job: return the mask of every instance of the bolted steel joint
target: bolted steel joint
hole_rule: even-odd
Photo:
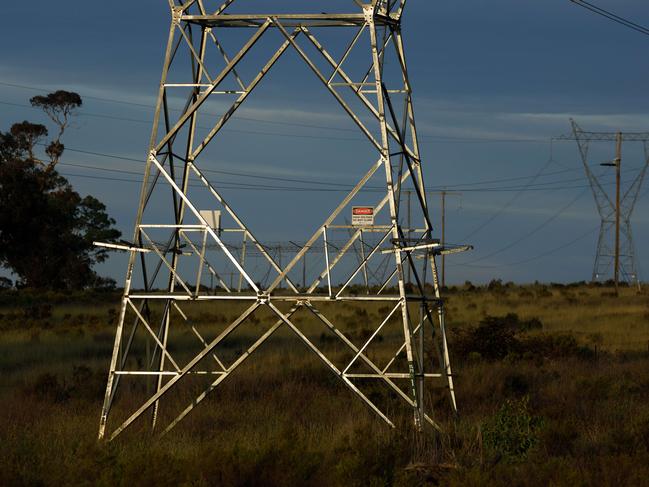
[[[172,21],[175,25],[179,25],[180,24],[184,9],[182,6],[177,6],[172,9]]]
[[[365,21],[369,24],[373,23],[374,21],[374,7],[370,4],[365,4],[367,5],[363,5],[363,12],[365,19]]]

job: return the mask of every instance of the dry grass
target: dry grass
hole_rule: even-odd
[[[382,397],[401,426],[393,431],[376,420],[330,373],[289,334],[282,334],[265,346],[178,428],[162,439],[147,434],[145,421],[113,443],[97,443],[95,438],[113,331],[111,312],[117,297],[53,299],[51,312],[25,317],[26,302],[4,301],[0,347],[0,485],[323,485],[509,485],[649,485],[649,297],[626,288],[619,300],[610,296],[610,289],[589,287],[495,286],[490,289],[449,289],[450,328],[471,329],[487,316],[500,316],[513,311],[523,320],[539,318],[543,329],[520,333],[521,340],[570,332],[593,353],[558,356],[538,354],[509,354],[492,361],[473,353],[454,355],[460,418],[450,416],[445,394],[433,390],[429,399],[445,432],[415,436],[410,426],[411,414],[398,403]],[[359,334],[367,320],[376,321],[381,313],[378,306],[361,311],[350,306],[338,311],[327,310]],[[163,405],[162,420],[169,417],[189,400],[202,383],[190,381]],[[115,413],[123,416],[143,392],[142,385],[126,382]],[[202,309],[202,329],[207,333],[210,321],[230,319],[235,309]],[[301,325],[316,339],[320,331],[304,314]],[[180,330],[175,337],[179,347],[192,344],[192,337]],[[246,342],[245,332],[228,345],[233,351]],[[340,352],[331,344],[333,356]]]
[[[634,288],[621,288],[620,297],[615,297],[612,288],[608,287],[578,285],[572,286],[530,285],[522,287],[516,286],[495,286],[468,291],[466,287],[451,289],[449,317],[452,326],[462,326],[476,323],[486,316],[499,316],[514,312],[524,319],[537,318],[543,323],[543,330],[550,332],[569,332],[585,343],[599,344],[601,348],[611,351],[620,350],[648,350],[649,342],[649,295],[646,289],[640,293]]]

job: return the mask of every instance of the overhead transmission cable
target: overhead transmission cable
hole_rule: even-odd
[[[521,260],[495,265],[488,265],[452,263],[451,266],[484,268],[498,268],[516,266],[526,264],[554,254],[565,249],[590,236],[599,230],[599,226],[594,228],[593,228],[573,239],[558,246],[531,257]]]
[[[531,186],[552,162],[552,158],[550,158],[536,174],[531,178],[528,183],[510,199],[495,213],[462,238],[459,241],[468,241],[473,236],[495,220],[518,199],[525,190]]]
[[[619,24],[645,35],[649,35],[649,28],[645,27],[620,16],[610,11],[604,9],[584,0],[569,0],[574,4],[579,6]]]
[[[274,180],[286,182],[290,182],[307,183],[317,185],[325,185],[350,187],[349,184],[333,182],[325,182],[291,178],[264,176],[242,172],[230,171],[205,168],[201,172],[246,177],[260,179]],[[488,184],[526,180],[530,179],[531,176],[521,176],[516,177],[484,180],[464,183],[448,184],[443,185],[446,188],[464,188],[470,186],[478,186]],[[64,150],[78,153],[138,163],[143,164],[143,161],[140,159],[112,154],[66,147]],[[567,172],[577,172],[583,170],[580,168],[571,168],[558,171],[548,172],[544,174],[546,176],[569,173]],[[566,180],[556,182],[567,182]],[[578,179],[573,179],[570,181],[575,181]]]
[[[564,186],[554,186],[558,184],[564,184],[582,181],[584,178],[572,178],[533,184],[488,187],[474,188],[466,188],[462,187],[459,189],[476,192],[507,190],[516,190],[522,192],[528,190],[545,190],[564,189]],[[341,188],[341,191],[350,190],[355,186],[351,184],[316,182],[285,178],[258,176],[257,179],[287,182],[294,182]],[[109,168],[69,162],[60,162],[58,166],[66,166],[108,172],[112,172],[129,174],[141,176],[141,172],[122,169]],[[249,177],[254,177],[243,173],[236,173],[228,171],[216,171],[222,174]],[[383,186],[374,186],[366,185],[364,188],[376,190],[384,190]],[[226,183],[251,184],[240,181],[231,181],[223,180],[218,183]],[[301,189],[307,190],[312,188],[302,187]],[[579,185],[577,188],[586,187]],[[571,186],[568,188],[573,188],[576,186]],[[203,171],[208,173],[208,170]]]
[[[307,192],[347,192],[352,188],[320,188],[293,186],[278,186],[257,184],[234,181],[221,181],[218,186],[223,189],[254,190],[284,191]],[[90,179],[135,183],[141,184],[141,179],[130,179],[63,172],[59,174],[68,177],[78,177]],[[527,191],[553,191],[558,190],[587,189],[591,186],[585,185],[575,185],[571,186],[563,186],[543,188],[528,188]],[[477,189],[469,189],[466,191],[481,192],[503,192],[520,191],[520,187],[515,186],[513,187],[501,187]],[[367,187],[362,190],[364,192],[382,192],[386,189],[378,187]],[[116,172],[138,175],[141,174],[134,171],[120,170]],[[197,182],[194,184],[189,184],[190,187],[206,187],[202,184]],[[70,164],[70,166],[88,168],[87,166],[76,164]],[[67,165],[67,163],[60,162],[59,165]],[[89,168],[97,169],[91,166]]]
[[[465,263],[456,263],[451,265],[463,267],[490,268],[498,268],[525,264],[553,254],[574,244],[593,234],[599,228],[591,229],[587,232],[566,243],[537,255],[523,260],[497,265],[479,265],[474,263],[507,250],[505,248],[476,260]],[[538,227],[514,242],[511,246],[515,245],[521,241],[536,233],[560,216],[567,208],[573,204],[577,200],[574,200]],[[69,177],[81,177],[95,179],[139,183],[140,181],[136,180],[84,175],[76,174],[65,174]],[[232,189],[243,189],[260,190],[257,188],[246,188],[242,187]],[[276,188],[271,188],[276,190],[286,191],[286,189]],[[583,195],[582,192],[577,199]]]
[[[559,209],[559,210],[533,229],[505,246],[488,254],[467,262],[462,262],[461,264],[465,265],[477,263],[509,250],[528,238],[536,234],[555,220],[560,216],[579,200],[579,199],[585,195],[590,187],[588,186],[567,204]]]
[[[201,171],[207,173],[211,173],[273,181],[290,182],[326,186],[336,186],[347,189],[351,188],[354,186],[346,183],[315,181],[304,179],[289,178],[272,176],[264,176],[243,172],[220,170],[206,168]],[[142,160],[135,158],[72,148],[66,147],[65,150],[72,152],[127,161],[140,164],[144,164]],[[495,183],[529,179],[529,175],[523,177],[509,178],[485,180],[461,184],[449,185],[445,185],[446,188],[451,187],[457,187],[476,186]],[[114,169],[81,164],[62,162],[58,165],[77,167],[105,171],[111,171]],[[581,180],[581,178],[576,179],[562,180],[543,183],[539,183],[539,186],[571,182]],[[545,174],[551,175],[574,171],[572,170],[558,171]],[[135,175],[141,175],[141,172],[129,171]],[[499,188],[486,188],[493,191]],[[115,170],[115,172],[126,172],[123,170]],[[506,187],[506,189],[511,189],[517,186]]]
[[[511,187],[489,188],[478,189],[473,191],[517,191],[517,195],[489,221],[493,221],[497,216],[515,201],[522,192],[530,190],[552,190],[581,188],[585,186],[537,188],[531,188],[532,185],[544,171],[549,163],[544,166],[540,172],[533,176],[530,182],[519,188]],[[284,191],[288,190],[299,191],[312,191],[312,188],[285,187],[244,184],[233,182],[224,182],[231,189],[270,190]],[[541,142],[541,139],[508,139],[474,138],[431,136],[422,136],[425,137],[466,142],[467,141],[500,142]],[[300,182],[314,184],[347,186],[339,183],[322,183],[311,181],[280,178],[206,169],[205,171],[247,177],[252,177],[290,182]],[[285,122],[271,121],[249,117],[238,117],[243,120],[248,120],[256,122],[305,127],[342,131],[349,131],[343,128],[317,125],[309,125]],[[509,246],[472,262],[476,262],[492,256],[502,252],[539,231],[562,213],[564,208],[558,214],[552,217],[547,221]],[[90,96],[83,97],[100,101],[150,108],[150,105],[109,98]],[[67,174],[71,177],[81,177],[93,179],[138,183],[142,181],[131,179],[115,178],[76,174]],[[137,162],[142,163],[137,159],[124,157],[101,153],[68,148],[70,151]],[[517,180],[529,179],[529,176],[460,184],[450,186],[468,186]],[[139,123],[151,123],[148,121],[93,113],[84,115]],[[89,166],[85,166],[87,169],[101,170],[140,175],[132,171],[118,170]],[[22,85],[0,82],[1,85],[38,91],[43,89]],[[282,136],[287,134],[253,132],[259,135]],[[7,105],[31,108],[31,106],[5,102],[0,102]],[[573,171],[573,169],[568,169],[561,171],[555,171],[546,175],[563,173]],[[584,6],[598,8],[586,2],[573,2]],[[621,22],[626,20],[612,14],[617,20]],[[322,189],[322,191],[345,191],[333,189]],[[305,137],[326,138],[321,136],[315,136],[301,135]],[[634,26],[646,30],[649,35],[649,30],[645,29],[635,23]],[[73,166],[84,167],[84,166],[66,163],[61,163]],[[536,186],[555,184],[553,183],[541,183]],[[254,131],[242,131],[237,132],[250,133]],[[346,137],[345,140],[355,140]],[[477,230],[469,234],[472,236]],[[648,194],[644,192],[643,197]],[[472,189],[465,189],[466,192]],[[572,206],[572,202],[567,206]],[[471,265],[466,263],[461,265]],[[584,236],[577,239],[585,238]]]
[[[505,264],[507,266],[522,265],[542,258],[547,256],[552,255],[573,245],[578,242],[590,236],[599,230],[599,226],[594,228],[593,228],[573,239],[550,250],[544,252],[533,257],[528,258],[514,262],[509,263]]]
[[[444,185],[445,188],[457,187],[463,190],[477,192],[484,191],[515,190],[542,190],[546,188],[550,190],[579,188],[583,186],[557,187],[551,187],[555,184],[564,184],[583,180],[580,178],[565,179],[534,184],[530,182],[522,186],[521,185],[480,188],[469,188],[467,187],[529,179],[530,175],[521,177],[494,179],[450,185]],[[298,183],[315,185],[340,187],[347,191],[353,185],[343,183],[316,181],[302,179],[260,175],[243,172],[220,170],[205,168],[202,172],[274,181]],[[66,151],[114,159],[143,164],[142,160],[135,158],[106,153],[66,147]],[[111,171],[114,169],[73,163],[61,162],[59,165],[104,171]],[[568,169],[544,174],[547,176],[577,171],[581,169]],[[138,175],[142,173],[132,171],[120,170],[114,171]],[[370,189],[381,189],[375,186]],[[533,177],[538,178],[538,175]]]
[[[365,140],[361,137],[341,137],[320,135],[300,134],[290,133],[292,134],[281,133],[250,130],[233,129],[228,127],[222,130],[229,132],[251,135],[257,135],[279,137],[304,138],[312,139],[350,141],[358,141]],[[141,124],[149,126],[152,124],[150,120],[130,118],[103,114],[90,112],[80,112],[77,116],[105,119],[109,120],[122,121]],[[0,100],[0,104],[22,108],[32,108],[30,105],[15,103]],[[210,130],[210,127],[198,126],[199,129]]]
[[[455,142],[478,143],[498,142],[509,143],[544,143],[546,138],[501,138],[479,137],[461,137],[437,135],[427,135],[423,134],[418,137],[422,140],[429,139],[439,141]],[[277,125],[282,125],[303,128],[322,129],[349,133],[355,131],[355,129],[330,126],[326,125],[310,124],[263,119],[238,115],[236,119],[247,121]],[[298,136],[312,138],[318,138],[334,140],[365,140],[361,137],[349,138],[338,138],[327,136],[300,134],[287,134],[269,133],[237,130],[240,132],[261,135],[286,136]],[[83,98],[106,102],[153,109],[151,105],[110,98],[99,97],[83,95]],[[80,113],[84,116],[150,124],[151,120],[134,119],[94,113]],[[0,82],[0,86],[4,86],[35,91],[46,91],[45,89],[21,84]],[[29,105],[0,101],[4,105],[28,108],[33,108]],[[214,113],[204,113],[208,115],[219,116]],[[170,111],[181,111],[171,107]],[[227,129],[234,132],[234,129]]]
[[[525,185],[509,200],[497,211],[491,216],[468,234],[459,241],[466,242],[474,235],[491,223],[506,211],[525,191],[529,189],[542,174],[548,175],[569,172],[582,170],[579,168],[566,169],[559,171],[555,171],[551,173],[545,173],[545,171],[549,165],[556,162],[554,159],[554,154],[553,139],[550,139],[550,156],[548,160],[540,170],[533,176],[530,178],[525,176],[525,179],[529,179],[529,182]],[[576,179],[581,180],[582,178]]]

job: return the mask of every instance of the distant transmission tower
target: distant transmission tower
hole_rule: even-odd
[[[560,140],[573,140],[577,142],[584,168],[591,187],[601,220],[596,256],[592,277],[593,282],[611,279],[615,280],[616,292],[620,281],[640,287],[640,282],[637,269],[631,223],[631,218],[649,163],[649,154],[647,148],[649,133],[611,132],[585,132],[571,119],[573,136],[561,136]],[[607,141],[615,143],[615,155],[613,160],[602,163],[599,165],[614,167],[616,174],[615,193],[611,194],[605,190],[603,185],[594,174],[589,164],[589,143],[593,141]],[[625,189],[622,188],[622,147],[624,142],[643,142],[644,159],[640,170]]]
[[[378,383],[412,409],[417,430],[426,423],[437,426],[431,416],[425,384],[438,380],[449,392],[453,411],[456,407],[445,329],[445,315],[439,287],[436,255],[464,251],[469,247],[447,248],[432,237],[401,27],[405,0],[349,0],[349,12],[320,13],[344,2],[297,2],[302,13],[260,14],[244,10],[246,2],[237,0],[169,0],[172,19],[144,178],[132,243],[119,247],[130,254],[99,430],[99,438],[113,439],[137,421],[148,417],[152,428],[166,433],[202,402],[280,328],[291,330],[353,394],[390,426],[394,423],[367,393]],[[219,134],[286,52],[293,51],[360,130],[372,151],[370,168],[288,262],[278,262],[226,199],[219,187],[221,182],[206,176],[205,165],[218,166],[221,156]],[[341,304],[375,305],[380,315],[378,323],[361,323],[372,328],[370,335],[353,335],[340,320]],[[304,328],[301,313],[335,336],[347,354],[330,352]],[[404,189],[414,190],[417,204],[416,228],[404,227],[401,196]],[[206,323],[204,310],[237,310],[238,317],[229,323]],[[392,266],[385,281],[371,282],[375,262],[388,255]],[[246,246],[261,255],[267,267],[257,269],[245,255]],[[324,248],[324,262],[311,258],[302,265],[312,247]],[[172,109],[171,102],[182,96],[187,101],[180,113]],[[385,189],[385,193],[362,192],[371,181]],[[364,258],[355,262],[355,242],[362,242]],[[403,267],[411,268],[414,284],[406,286]],[[227,340],[237,332],[246,333],[233,345]],[[382,339],[384,335],[401,337],[396,345]],[[271,218],[259,200],[258,215]],[[346,238],[343,245],[333,246],[334,236]],[[372,292],[355,292],[357,282]],[[219,283],[213,291],[205,282]]]

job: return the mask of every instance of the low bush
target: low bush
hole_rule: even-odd
[[[501,360],[505,358],[514,359],[564,358],[573,357],[583,359],[593,359],[596,355],[592,349],[579,343],[574,336],[566,333],[556,334],[541,334],[531,335],[526,332],[542,329],[543,325],[537,317],[526,320],[521,319],[515,314],[511,313],[504,316],[487,316],[477,326],[461,329],[455,329],[452,338],[452,347],[454,355],[469,358],[478,356],[487,360]]]
[[[482,427],[483,443],[485,448],[492,457],[493,462],[501,460],[510,461],[519,461],[525,459],[531,449],[539,443],[540,437],[540,432],[543,422],[542,418],[533,416],[529,409],[529,395],[517,400],[507,400],[496,414],[483,423]]]

